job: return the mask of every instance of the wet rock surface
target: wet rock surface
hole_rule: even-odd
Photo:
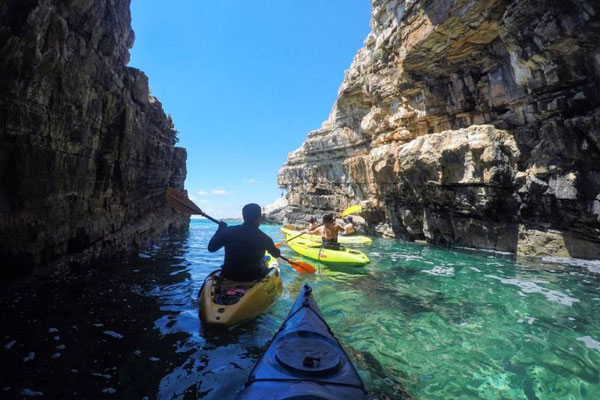
[[[358,203],[365,205],[363,215],[371,232],[411,240],[425,240],[432,243],[499,250],[523,255],[600,258],[600,5],[591,1],[537,2],[522,0],[448,1],[374,0],[370,32],[346,74],[329,119],[289,156],[278,177],[278,184],[287,191],[286,221],[293,222]]]
[[[60,273],[70,268],[134,249],[163,233],[187,225],[187,219],[171,211],[166,205],[164,194],[167,186],[182,188],[186,173],[186,151],[175,146],[177,139],[172,120],[164,112],[160,102],[149,94],[147,76],[135,68],[126,67],[135,37],[130,25],[129,0],[71,1],[45,0],[7,0],[0,5],[0,257],[3,261],[3,275]]]

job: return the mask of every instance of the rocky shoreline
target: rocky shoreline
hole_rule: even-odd
[[[363,216],[368,232],[414,241],[493,250],[528,256],[546,256],[600,259],[600,4],[576,0],[559,3],[537,3],[521,0],[449,1],[373,0],[372,30],[347,72],[328,120],[318,130],[311,132],[301,147],[290,154],[278,177],[278,185],[287,191],[286,222],[294,222],[359,203],[364,204]]]

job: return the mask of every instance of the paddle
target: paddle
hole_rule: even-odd
[[[363,208],[359,205],[355,205],[348,208],[341,213],[336,217],[341,218],[342,218],[351,214],[353,214],[361,211],[362,209]],[[276,247],[280,247],[292,240],[293,240],[305,234],[307,232],[303,232],[293,237],[282,242],[276,244]],[[312,230],[319,228],[325,224],[321,224]]]
[[[166,193],[167,203],[176,210],[183,213],[193,215],[200,215],[220,225],[220,221],[216,220],[205,213],[183,193],[169,186]],[[290,266],[300,273],[315,273],[316,269],[311,265],[305,262],[292,261],[280,255],[280,258],[287,262]]]
[[[305,262],[297,261],[293,261],[285,257],[280,255],[279,259],[280,258],[287,262],[291,267],[301,274],[310,273],[315,273],[316,269],[311,265]]]

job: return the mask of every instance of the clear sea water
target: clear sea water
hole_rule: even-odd
[[[214,335],[203,331],[196,299],[204,278],[221,263],[222,253],[208,253],[205,248],[216,226],[208,221],[193,220],[188,233],[155,242],[136,258],[107,265],[94,274],[76,273],[58,282],[46,282],[34,287],[4,289],[1,298],[0,399],[24,398],[215,399],[233,398],[241,389],[248,373],[289,310],[304,281],[310,283],[322,312],[362,375],[372,398],[397,399],[408,395],[421,399],[600,399],[600,262],[516,261],[512,258],[491,253],[431,247],[376,238],[372,246],[360,247],[372,260],[365,268],[329,268],[319,265],[319,274],[301,276],[282,264],[284,293],[281,299],[261,317],[233,331]],[[261,227],[277,241],[284,239],[276,226]]]

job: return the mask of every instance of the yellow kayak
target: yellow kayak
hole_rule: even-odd
[[[287,243],[294,251],[304,256],[327,264],[333,265],[364,266],[370,262],[369,258],[363,253],[354,249],[343,248],[339,250],[327,249],[321,247],[321,243],[319,243],[304,239],[301,237]]]
[[[270,271],[264,278],[258,281],[242,282],[226,280],[220,276],[221,270],[214,271],[207,277],[199,294],[199,299],[202,320],[209,326],[229,328],[230,329],[258,316],[270,307],[279,297],[283,291],[283,287],[277,260],[268,254],[265,256]]]
[[[368,237],[364,236],[346,236],[338,235],[338,242],[344,244],[372,244],[372,239]],[[296,230],[285,227],[280,229],[286,236],[286,238],[295,236],[301,233],[301,231]],[[301,238],[320,243],[322,240],[320,235],[309,234],[305,234],[301,236]]]

